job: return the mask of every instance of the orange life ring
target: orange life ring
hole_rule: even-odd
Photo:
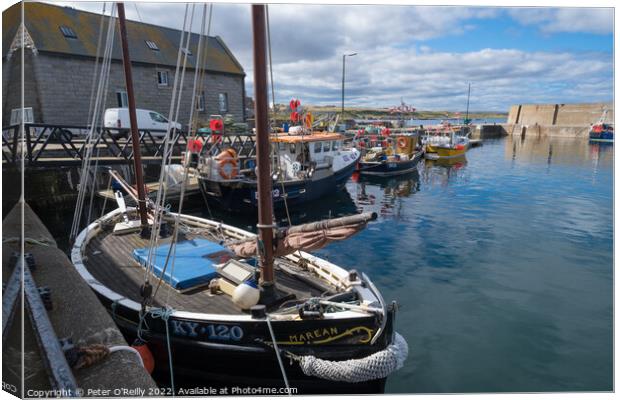
[[[305,126],[310,129],[311,128],[314,121],[313,115],[310,112],[306,114],[305,119]]]
[[[223,151],[215,157],[218,162],[218,171],[221,177],[228,180],[233,178],[237,176],[237,155],[235,149],[230,148]]]
[[[405,137],[399,137],[397,140],[397,146],[402,149],[405,149],[407,146],[407,141]]]

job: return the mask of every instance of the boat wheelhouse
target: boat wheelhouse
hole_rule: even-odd
[[[342,189],[353,172],[360,155],[358,149],[345,147],[344,142],[346,136],[336,133],[314,132],[307,134],[289,135],[285,134],[271,135],[271,171],[273,182],[272,194],[275,208],[282,207],[286,198],[289,206],[313,200]],[[257,197],[256,154],[254,150],[254,137],[250,135],[219,135],[214,139],[212,134],[205,137],[205,143],[198,166],[200,187],[207,199],[216,201],[222,208],[232,210],[253,210],[257,205]]]

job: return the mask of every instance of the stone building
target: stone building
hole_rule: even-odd
[[[24,102],[26,118],[38,123],[86,126],[89,122],[88,116],[94,79],[99,34],[102,18],[99,14],[37,2],[26,2],[24,13]],[[134,21],[127,21],[128,38],[137,107],[157,111],[167,116],[169,112],[181,31]],[[211,114],[229,115],[239,122],[245,121],[245,74],[242,67],[220,37],[208,37],[205,83],[195,102],[199,118],[206,121]],[[21,14],[21,2],[3,12],[2,62],[3,66],[2,87],[4,96],[2,118],[4,127],[19,118],[21,99],[21,59],[22,55]],[[118,29],[116,22],[108,88],[106,96],[106,108],[126,107],[127,99]],[[186,127],[189,118],[199,35],[191,34],[188,61],[180,107],[180,122]],[[109,17],[103,17],[103,32],[107,29]]]

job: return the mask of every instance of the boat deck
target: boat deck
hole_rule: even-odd
[[[113,291],[134,301],[141,302],[140,288],[144,281],[145,269],[133,257],[132,253],[134,249],[147,247],[150,241],[142,239],[138,233],[133,233],[122,235],[114,235],[109,231],[100,231],[87,245],[84,253],[85,259],[85,266],[95,279]],[[163,281],[153,300],[153,306],[160,307],[167,305],[176,310],[220,314],[241,314],[246,313],[233,303],[231,297],[224,294],[212,295],[207,287],[202,287],[184,292],[180,292],[174,289]],[[279,266],[285,260],[279,260],[274,268],[278,290],[294,294],[296,299],[300,299],[319,296],[327,289],[318,284],[314,285],[308,284],[305,280],[312,277],[304,270],[294,271],[307,279],[301,279],[283,271]],[[287,270],[298,268],[292,263],[286,263]],[[194,237],[179,234],[179,242],[186,238],[190,239]],[[160,239],[160,244],[170,243],[171,238]],[[155,277],[151,282],[155,290],[158,281]]]

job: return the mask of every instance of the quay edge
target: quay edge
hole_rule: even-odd
[[[22,223],[26,237],[34,240],[25,242],[25,252],[33,255],[36,267],[32,274],[37,286],[50,288],[53,307],[48,313],[49,319],[58,338],[71,338],[76,346],[100,343],[110,346],[128,345],[112,319],[89,287],[80,277],[65,254],[58,248],[51,234],[27,203],[24,203],[23,221],[21,214],[21,203],[18,202],[3,220],[3,282],[7,281],[11,273],[9,262],[12,252],[19,250]],[[157,386],[149,374],[140,366],[135,354],[127,351],[119,351],[111,354],[101,361],[89,367],[73,371],[79,389],[84,390],[84,396],[102,395],[102,391],[109,390],[108,396],[127,394],[126,390],[141,388],[146,395],[151,391],[157,394]],[[17,309],[15,314],[9,337],[3,347],[3,382],[10,384],[19,391],[21,387],[21,342],[20,338],[23,334],[26,376],[25,391],[20,397],[33,397],[33,390],[44,391],[51,389],[34,333],[27,316],[24,316],[25,324],[24,332],[21,332],[20,315],[21,309]]]

